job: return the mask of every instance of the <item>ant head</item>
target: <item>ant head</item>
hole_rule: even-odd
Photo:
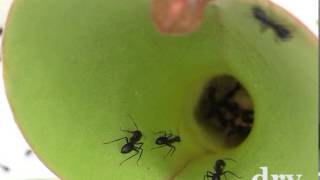
[[[133,134],[133,136],[138,137],[142,137],[142,132],[140,130],[137,130],[133,131],[134,136]]]
[[[221,159],[217,160],[215,163],[215,167],[220,168],[218,169],[223,169],[226,165],[225,161]]]
[[[266,16],[266,15],[262,8],[258,6],[253,6],[252,8],[253,12],[256,17],[261,17],[259,18],[264,17]]]
[[[227,161],[225,160],[231,161],[235,163],[238,163],[233,159],[229,158],[225,158],[223,159],[218,159],[215,163],[215,168],[218,169],[222,170],[226,165],[225,161]]]

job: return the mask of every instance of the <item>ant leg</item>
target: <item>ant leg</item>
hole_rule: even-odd
[[[213,175],[213,172],[209,171],[207,171],[207,176]]]
[[[213,176],[211,175],[204,175],[204,180],[207,180],[209,178],[213,178]]]
[[[230,171],[224,171],[223,174],[224,176],[227,172],[228,173],[240,179],[242,177],[240,177],[234,173]]]
[[[143,153],[143,151],[142,147],[144,143],[136,143],[140,145],[141,146],[137,147],[139,153],[140,152],[139,158],[138,159],[136,163],[137,163],[138,166],[138,161],[140,160]],[[139,152],[139,150],[140,150],[140,151]]]
[[[135,131],[125,130],[127,129],[122,129],[120,128],[121,131],[133,134],[134,132]]]
[[[128,158],[122,161],[120,164],[121,165],[126,161],[130,159],[140,153],[139,152],[139,151],[135,149],[133,149],[137,152]]]
[[[165,158],[170,154],[172,154],[169,156],[172,156],[176,149],[173,145],[169,144],[166,145],[170,147],[170,149],[166,155]]]
[[[172,149],[170,146],[170,150],[169,150],[164,158],[167,158],[170,153],[171,153]]]
[[[173,151],[172,151],[170,156],[172,156],[176,149],[176,147],[170,144],[169,146],[170,146],[172,150],[173,148]]]
[[[167,134],[166,131],[157,131],[159,132],[154,132],[154,134],[164,134],[162,135],[166,137]]]
[[[150,150],[152,150],[162,148],[168,145],[160,145],[162,146],[155,147]]]
[[[158,132],[154,132],[154,134],[166,134],[166,131],[156,131]]]
[[[224,95],[223,99],[228,99],[233,97],[241,87],[239,83],[237,82],[235,86],[236,87],[234,87],[228,92]]]
[[[126,139],[127,144],[128,142],[128,138],[126,137],[122,137],[124,138],[120,138],[109,142],[102,143],[105,144],[109,144],[114,142],[119,141],[123,139]]]
[[[128,158],[122,161],[120,164],[121,165],[126,161],[139,154],[140,152],[140,155],[137,161],[137,164],[140,159],[143,152],[142,145],[145,143],[136,143],[137,146],[137,144],[141,145],[137,147],[136,145],[133,150],[136,152],[136,153],[131,156]],[[140,150],[142,151],[139,151]]]
[[[213,177],[213,173],[211,171],[207,171],[206,175],[204,175],[204,180],[209,179],[207,178]]]
[[[229,160],[235,162],[233,163],[237,163],[237,161],[231,158],[224,158],[221,160]]]

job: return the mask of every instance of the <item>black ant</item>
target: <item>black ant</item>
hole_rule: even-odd
[[[32,150],[28,149],[29,150],[26,150],[24,154],[26,155],[24,156],[28,156],[27,157],[32,155]]]
[[[232,99],[241,88],[241,85],[237,82],[234,87],[223,96],[222,96],[220,100],[215,100],[216,102],[216,107],[213,108],[217,109],[213,112],[216,114],[221,125],[224,127],[228,126],[233,121],[234,117],[238,116],[241,110],[238,104],[234,102],[231,102],[230,99]]]
[[[9,172],[10,170],[11,169],[7,166],[2,164],[0,164],[0,168],[5,172]]]
[[[236,111],[235,107],[231,107],[235,104],[233,104],[227,101],[236,95],[235,94],[241,89],[241,87],[239,83],[236,83],[234,87],[228,92],[221,97],[219,99],[217,96],[217,92],[218,92],[216,88],[212,86],[209,86],[207,90],[207,98],[202,100],[204,104],[207,108],[204,114],[204,118],[210,118],[217,115],[221,117],[225,115],[223,115],[222,108],[227,108],[228,110],[230,109]]]
[[[227,179],[226,174],[228,173],[240,179],[241,177],[238,176],[234,173],[230,171],[224,171],[224,169],[226,166],[226,164],[224,160],[228,160],[232,160],[232,161],[236,162],[235,160],[231,159],[227,159],[221,160],[223,159],[220,159],[216,161],[214,167],[214,171],[216,172],[207,171],[206,175],[204,176],[204,180],[207,180],[209,178],[212,180],[221,180],[221,178],[222,174],[225,178],[226,179]]]
[[[228,136],[232,136],[238,134],[236,135],[244,136],[248,135],[250,132],[252,127],[253,121],[253,110],[251,110],[241,109],[241,112],[240,117],[242,121],[243,122],[234,123],[236,122],[231,123],[229,127],[230,128],[227,134]]]
[[[126,140],[126,144],[122,146],[121,151],[122,154],[126,154],[132,152],[130,151],[135,151],[136,153],[128,158],[122,161],[120,164],[121,165],[126,161],[140,153],[139,157],[137,161],[137,165],[142,155],[143,151],[142,147],[144,143],[142,142],[138,142],[140,141],[142,137],[142,133],[138,128],[132,117],[129,115],[133,123],[136,128],[136,130],[132,131],[128,130],[124,130],[120,129],[122,131],[133,134],[132,135],[129,140],[128,137],[124,137],[108,142],[103,143],[105,144],[109,144],[124,139]]]
[[[243,125],[232,124],[230,127],[230,129],[227,133],[228,136],[238,135],[241,136],[245,136],[249,134],[251,130],[252,126],[252,125],[247,124]]]
[[[167,157],[171,152],[171,156],[172,156],[176,149],[176,147],[172,145],[173,143],[180,142],[181,140],[180,136],[174,135],[171,133],[167,133],[164,131],[159,131],[161,132],[157,132],[156,134],[163,133],[162,135],[158,137],[155,141],[155,144],[160,145],[160,146],[152,149],[162,148],[166,146],[170,147],[170,149],[165,157]]]
[[[268,27],[272,28],[273,30],[280,39],[285,40],[289,39],[291,37],[291,33],[290,30],[289,30],[283,26],[275,22],[267,16],[267,15],[260,7],[256,6],[255,5],[252,9],[254,17],[258,20],[263,24]]]
[[[243,110],[242,115],[242,119],[243,119],[245,123],[252,124],[253,122],[253,110]]]

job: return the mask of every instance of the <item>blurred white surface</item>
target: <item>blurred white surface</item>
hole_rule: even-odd
[[[23,138],[13,119],[7,100],[5,96],[3,80],[1,75],[0,82],[0,164],[4,164],[7,165],[11,168],[11,172],[6,173],[0,170],[0,180],[8,180],[13,179],[17,180],[36,179],[57,179],[54,174],[49,171],[39,160],[34,154],[28,157],[24,155],[25,151],[30,148]],[[318,10],[319,2],[316,0],[307,0],[303,1],[293,0],[272,0],[285,8],[292,13],[308,26],[311,31],[318,35]],[[0,26],[3,26],[9,6],[12,0],[0,0]],[[0,73],[2,76],[2,64],[0,61]]]
[[[9,179],[24,180],[29,178],[52,179],[57,179],[39,160],[34,154],[28,155],[30,156],[25,156],[25,152],[30,149],[28,145],[23,138],[16,124],[13,119],[11,111],[7,103],[7,100],[5,95],[3,82],[1,77],[0,90],[0,152],[0,164],[4,164],[10,167],[10,172],[3,172],[0,168],[0,180],[11,180]],[[0,63],[0,74],[2,74],[2,63]]]

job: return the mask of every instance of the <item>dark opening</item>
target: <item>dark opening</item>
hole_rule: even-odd
[[[249,134],[252,128],[254,120],[254,110],[252,101],[250,95],[240,82],[233,77],[228,75],[222,75],[214,78],[207,83],[204,88],[201,96],[195,110],[195,116],[198,123],[206,129],[210,133],[221,136],[227,147],[228,146],[235,146],[240,144]]]

